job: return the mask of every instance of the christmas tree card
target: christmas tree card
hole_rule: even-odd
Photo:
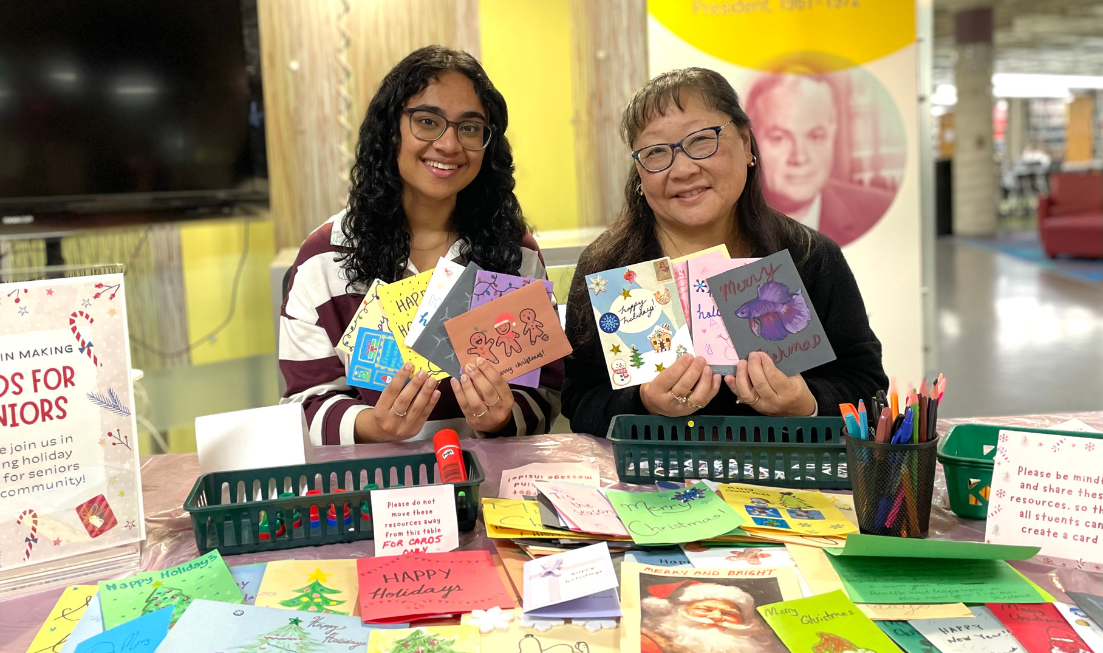
[[[255,604],[262,607],[279,608],[307,612],[343,615],[359,615],[358,590],[355,559],[336,560],[283,560],[268,563],[258,591]]]
[[[99,583],[99,597],[103,614],[104,628],[110,629],[146,614],[168,607],[173,607],[172,622],[178,620],[190,603],[197,598],[239,604],[243,602],[243,595],[217,549],[191,561],[165,570],[142,573],[131,577]]]
[[[504,585],[487,550],[402,555],[389,557],[363,558],[356,561],[359,574],[361,613],[366,623],[388,623],[426,619],[495,607],[511,610],[515,605]]]
[[[436,626],[407,629],[385,630],[375,630],[371,632],[368,641],[367,653],[480,653],[481,649],[479,629],[473,626]]]
[[[390,328],[388,319],[382,308],[378,293],[379,287],[387,285],[376,278],[369,287],[361,303],[335,348],[351,356],[353,351],[359,330],[362,327],[390,333]]]
[[[424,370],[431,378],[442,380],[450,377],[441,368],[407,346],[404,342],[416,318],[417,310],[427,289],[434,270],[430,270],[383,286],[378,289],[378,295],[384,312],[387,317],[390,330],[394,336],[404,361],[412,364],[415,373]]]
[[[535,283],[541,280],[487,271],[481,271],[476,274],[475,286],[472,296],[471,309],[476,308],[527,285]],[[535,370],[512,379],[511,384],[520,386],[535,387],[539,386],[540,370]],[[556,305],[552,281],[542,281],[548,294],[553,309]]]
[[[463,373],[448,337],[444,322],[469,310],[473,293],[476,274],[482,270],[476,263],[469,263],[448,292],[435,312],[429,319],[427,324],[411,346],[411,348],[455,378],[459,378]]]
[[[744,520],[743,527],[747,532],[768,534],[772,531],[810,535],[836,537],[858,532],[858,527],[848,520],[828,497],[820,492],[789,489],[778,489],[746,484],[720,484],[718,493]]]
[[[752,351],[767,352],[779,370],[790,376],[832,361],[836,358],[833,350],[788,250],[783,250],[755,262],[705,278],[734,348],[744,360]]]
[[[786,646],[793,651],[812,651],[816,653],[844,653],[857,650],[863,653],[899,653],[899,649],[892,639],[858,609],[841,590],[830,593],[767,605],[759,605],[756,609]]]
[[[285,652],[340,653],[365,649],[370,632],[375,628],[400,628],[406,624],[390,626],[365,626],[358,617],[323,613],[302,614],[280,609],[197,600],[192,603],[160,647],[157,653],[191,653],[195,651],[234,651],[238,653],[281,653]]]
[[[167,635],[174,612],[173,607],[165,607],[143,615],[113,628],[108,629],[85,640],[76,646],[75,653],[109,653],[115,651],[129,653],[154,653]]]
[[[464,366],[481,357],[494,367],[505,380],[509,381],[566,356],[572,349],[563,330],[557,314],[542,284],[530,284],[444,322],[460,366]]]
[[[1018,642],[1030,653],[1077,653],[1091,650],[1087,643],[1078,635],[1053,603],[1032,604],[991,603],[985,606],[1007,627]]]
[[[758,260],[757,258],[715,260],[711,258],[699,257],[688,261],[689,301],[689,312],[688,317],[692,330],[692,339],[697,355],[704,357],[712,368],[713,373],[734,375],[739,356],[731,340],[709,288],[707,278],[713,275],[740,267]]]
[[[610,379],[615,388],[636,386],[654,379],[660,372],[674,363],[681,355],[694,353],[690,332],[679,300],[668,257],[586,275],[585,279]]]
[[[78,624],[82,617],[94,600],[98,587],[94,586],[72,586],[65,589],[27,650],[33,652],[58,652],[62,647]]]
[[[444,299],[465,269],[464,265],[450,261],[443,257],[439,257],[438,263],[431,276],[424,295],[418,307],[412,324],[403,342],[407,347],[411,347],[427,326]]]

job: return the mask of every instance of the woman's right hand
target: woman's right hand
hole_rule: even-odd
[[[708,404],[718,393],[721,383],[721,376],[713,374],[705,358],[686,354],[669,367],[664,369],[653,381],[640,385],[640,399],[650,414],[678,417],[689,415]],[[685,401],[678,400],[684,397]]]
[[[406,363],[382,392],[374,408],[363,410],[357,415],[355,425],[355,438],[358,443],[374,443],[407,440],[420,432],[441,395],[437,387],[439,382],[428,377],[426,371],[419,371],[411,380],[412,364]]]

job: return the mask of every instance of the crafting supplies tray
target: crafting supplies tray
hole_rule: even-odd
[[[937,460],[943,465],[951,510],[959,516],[968,519],[986,520],[999,432],[1003,430],[1032,432],[1099,439],[1103,439],[1103,434],[1097,433],[1051,430],[1030,427],[981,424],[961,424],[953,426],[941,439],[937,451]]]
[[[371,490],[428,485],[440,482],[435,455],[430,452],[412,455],[335,461],[312,464],[210,473],[198,478],[183,507],[189,512],[198,549],[201,554],[217,548],[223,556],[246,553],[374,539],[371,517]],[[468,480],[454,484],[458,524],[460,531],[471,531],[475,526],[479,503],[479,487],[485,477],[478,459],[472,452],[462,451]],[[319,489],[321,494],[304,494]]]
[[[693,416],[678,418],[649,415],[618,415],[613,418],[606,438],[612,442],[619,480],[628,483],[652,483],[658,480],[707,479],[719,482],[745,483],[804,489],[849,489],[851,484],[847,474],[846,449],[843,439],[844,420],[840,417],[816,417],[794,418],[712,416]]]

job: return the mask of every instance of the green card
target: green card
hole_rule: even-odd
[[[845,548],[825,548],[827,553],[837,556],[857,556],[882,557],[959,559],[1024,560],[1031,558],[1039,552],[1041,547],[988,544],[981,542],[971,542],[890,537],[860,534],[852,534],[847,537]]]
[[[899,653],[899,647],[878,626],[861,612],[841,590],[801,599],[771,604],[757,607],[758,611],[790,651],[842,652],[847,651],[861,651],[865,653]]]
[[[920,633],[907,621],[879,621],[875,624],[884,632],[906,653],[940,653],[939,649]]]
[[[730,532],[741,524],[742,520],[736,512],[726,504],[722,498],[701,482],[690,487],[678,490],[639,493],[609,490],[604,492],[618,515],[636,544],[678,544],[717,537]]]
[[[104,629],[110,629],[141,616],[166,607],[173,607],[172,624],[178,619],[194,599],[202,599],[239,604],[243,602],[243,595],[217,549],[182,565],[160,571],[148,572],[118,580],[100,581],[98,593],[103,615]]]
[[[839,575],[850,598],[860,603],[899,604],[936,603],[1041,603],[1045,600],[1028,582],[1003,560],[955,560],[951,562],[936,559],[912,558],[844,557],[826,556]]]

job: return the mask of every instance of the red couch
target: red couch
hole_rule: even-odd
[[[1050,176],[1049,182],[1050,194],[1039,199],[1038,210],[1039,234],[1046,255],[1052,258],[1060,254],[1083,258],[1103,259],[1103,172],[1084,173],[1055,173]]]

